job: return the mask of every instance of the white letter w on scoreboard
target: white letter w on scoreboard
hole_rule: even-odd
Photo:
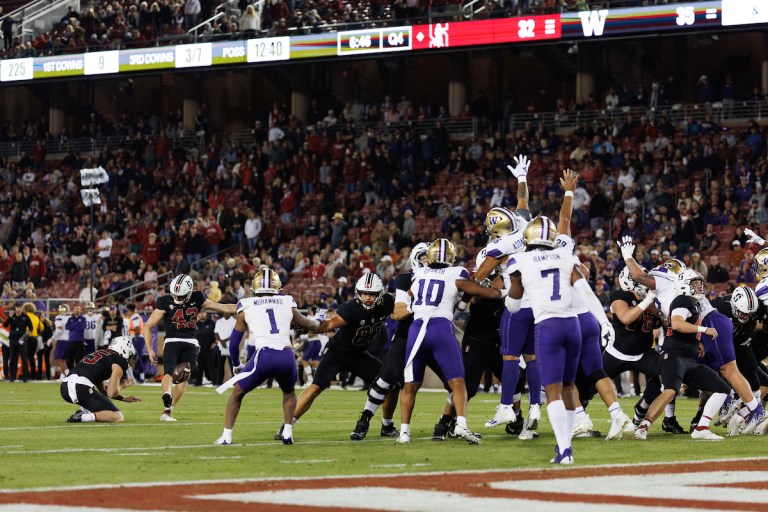
[[[603,10],[589,11],[583,11],[578,13],[581,21],[583,32],[585,37],[602,36],[607,16],[609,11],[604,9]]]

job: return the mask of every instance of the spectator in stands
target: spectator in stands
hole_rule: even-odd
[[[256,249],[256,245],[258,241],[263,225],[260,213],[257,213],[253,210],[248,210],[247,214],[248,218],[245,222],[244,229],[244,233],[248,243],[248,248],[249,252],[254,252]]]
[[[23,287],[25,284],[29,276],[29,266],[26,261],[25,261],[21,252],[17,252],[14,257],[14,261],[11,267],[11,280],[15,286]]]
[[[745,252],[740,241],[737,239],[732,241],[731,245],[732,249],[729,259],[729,264],[731,268],[738,267],[745,258]]]
[[[754,257],[754,253],[751,249],[744,251],[744,259],[739,263],[737,281],[744,283],[756,283],[756,275],[753,267]]]
[[[711,224],[707,224],[706,229],[700,240],[699,247],[700,251],[705,251],[716,250],[719,245],[719,238],[717,234],[714,230],[714,226]]]
[[[97,243],[97,256],[101,258],[105,261],[109,259],[112,251],[113,243],[108,231],[105,228],[101,233],[101,237]]]
[[[33,247],[31,250],[31,254],[27,263],[29,270],[29,278],[36,287],[41,287],[47,276],[47,271],[45,259],[40,255],[37,247]]]

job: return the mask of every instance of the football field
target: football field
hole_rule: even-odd
[[[431,441],[432,428],[445,401],[445,393],[420,392],[417,398],[410,445],[397,445],[393,438],[379,437],[380,413],[373,419],[368,437],[360,443],[348,440],[367,395],[359,390],[329,390],[322,394],[311,409],[294,427],[295,444],[287,447],[272,439],[281,422],[281,394],[278,389],[257,389],[246,397],[233,433],[233,446],[213,446],[213,441],[221,434],[227,395],[218,395],[211,387],[191,387],[175,412],[178,423],[159,422],[162,407],[158,385],[136,386],[125,391],[143,398],[140,403],[118,403],[127,420],[121,424],[69,424],[64,421],[77,409],[60,398],[59,384],[0,384],[0,444],[4,456],[0,471],[0,510],[43,510],[39,507],[14,509],[8,496],[24,497],[12,491],[37,489],[110,488],[116,485],[183,482],[252,480],[309,482],[311,477],[353,477],[362,484],[378,482],[381,475],[394,486],[418,481],[416,473],[457,472],[479,475],[508,471],[534,472],[538,478],[566,474],[548,465],[553,454],[554,436],[544,413],[540,438],[525,442],[505,433],[502,427],[488,431],[482,424],[492,416],[500,395],[480,393],[470,404],[468,426],[483,434],[482,445],[470,446],[461,440]],[[768,446],[767,437],[745,436],[717,442],[695,441],[688,436],[662,433],[658,422],[645,442],[635,441],[628,433],[622,441],[608,442],[601,438],[574,439],[575,468],[611,465],[625,471],[654,474],[653,468],[639,463],[675,463],[663,471],[682,472],[724,463],[690,464],[694,461],[744,459],[763,456]],[[768,495],[768,458],[745,461],[748,471],[758,470],[763,483],[752,490]],[[602,402],[596,401],[587,409],[597,429],[607,434],[609,416]],[[107,508],[193,510],[188,506],[170,508],[159,501],[140,505],[130,501],[113,504]],[[686,426],[698,405],[693,399],[678,400],[678,419]],[[393,501],[388,509],[360,499],[352,509],[407,510]],[[433,498],[419,510],[446,509]],[[350,507],[328,497],[329,510]],[[634,399],[622,399],[622,407],[631,415]],[[226,483],[213,485],[220,493],[228,492]],[[68,499],[53,501],[61,511]],[[140,486],[145,497],[157,493]],[[30,500],[46,493],[31,493]],[[715,432],[725,435],[723,428],[714,428]],[[203,510],[218,510],[222,507],[212,506]],[[430,474],[430,481],[443,480]],[[293,503],[287,498],[276,503]],[[394,417],[399,425],[399,409]]]

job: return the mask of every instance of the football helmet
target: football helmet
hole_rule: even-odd
[[[126,336],[119,336],[112,339],[108,347],[110,349],[116,352],[122,356],[127,360],[137,355],[137,352],[130,337]]]
[[[194,288],[194,284],[192,278],[186,274],[179,274],[170,282],[169,289],[175,303],[180,304],[188,300],[191,295]]]
[[[764,279],[768,278],[768,248],[762,248],[755,256],[752,265],[758,279],[758,280],[762,281]]]
[[[625,266],[621,271],[618,278],[620,287],[624,291],[635,292],[643,298],[647,293],[647,288],[636,281],[632,277],[628,267]],[[646,272],[646,268],[642,267],[643,272]]]
[[[456,252],[454,245],[447,239],[443,238],[438,238],[430,245],[427,251],[428,261],[430,265],[434,264],[451,265],[455,262]]]
[[[733,316],[739,323],[744,323],[748,321],[751,315],[757,311],[758,307],[758,299],[756,294],[752,289],[745,285],[741,285],[736,288],[732,294],[730,300]]]
[[[96,307],[94,303],[89,301],[85,305],[85,309],[90,312],[94,311]]]
[[[700,273],[693,269],[686,268],[678,276],[678,280],[676,284],[677,290],[680,295],[689,296],[693,297],[695,299],[700,300],[705,297],[705,279]]]
[[[368,310],[372,309],[381,303],[383,299],[384,289],[382,280],[375,273],[368,273],[359,278],[355,287],[355,298],[361,306]]]
[[[430,245],[424,242],[420,242],[413,247],[411,251],[409,259],[411,265],[411,269],[414,270],[417,268],[425,267],[426,265],[421,262],[421,257],[425,255]]]
[[[476,258],[476,262],[474,272],[477,272],[485,260],[487,256],[487,250],[488,249],[484,248],[477,254]],[[494,280],[499,275],[500,269],[500,265],[496,265],[491,272],[483,282],[490,282]]]
[[[269,268],[262,268],[257,272],[252,281],[252,289],[254,294],[277,294],[282,286],[281,282],[277,273]]]
[[[58,313],[62,315],[66,315],[70,313],[70,311],[69,306],[65,304],[61,304],[58,308]]]
[[[514,214],[507,209],[502,207],[493,207],[487,214],[484,222],[487,234],[491,240],[497,239],[504,235],[515,232],[518,228],[516,219]]]
[[[672,273],[679,276],[687,267],[680,259],[672,258],[665,261],[661,266],[668,269]]]
[[[554,222],[550,219],[544,216],[540,216],[533,219],[526,228],[523,234],[524,241],[529,248],[533,246],[540,246],[550,248],[554,248],[557,234]]]

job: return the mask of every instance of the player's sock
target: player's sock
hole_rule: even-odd
[[[757,398],[752,398],[754,399],[747,403],[745,405],[750,412],[754,410],[759,404],[759,402]]]
[[[529,400],[530,404],[541,404],[541,378],[539,373],[537,360],[536,359],[526,362],[526,375],[529,391]]]
[[[578,406],[575,410],[574,412],[575,420],[581,422],[586,420],[587,416],[585,412],[584,407],[580,406]]]
[[[308,365],[304,367],[304,371],[305,375],[308,379],[312,377],[312,370],[311,366]]]
[[[81,415],[81,422],[94,422],[96,421],[96,417],[94,413],[85,413]]]
[[[283,439],[292,438],[292,424],[284,424],[283,429]],[[231,434],[231,429],[230,432]]]
[[[406,434],[410,435],[410,425],[408,424],[402,423],[401,426],[400,430],[401,434]]]
[[[395,423],[394,422],[392,418],[386,419],[387,418],[382,418],[382,425],[385,426],[391,426]]]
[[[576,419],[576,413],[574,410],[570,410],[566,409],[567,431],[572,434]],[[583,413],[583,409],[582,407],[582,411]]]
[[[724,393],[713,393],[706,403],[704,407],[702,415],[695,430],[701,430],[708,429],[712,418],[719,411],[725,400],[727,395]]]
[[[557,400],[546,404],[547,411],[557,442],[561,454],[566,449],[571,447],[571,430],[568,429],[568,417],[563,400]]]
[[[674,402],[665,406],[665,416],[666,418],[670,418],[675,417],[675,406]]]
[[[634,413],[633,422],[639,424],[645,417],[648,411],[649,405],[645,400],[641,398],[636,404],[634,409]]]
[[[447,426],[453,419],[453,417],[449,415],[442,414],[439,420],[439,424],[440,423]]]
[[[649,430],[651,426],[651,423],[648,419],[644,419],[641,423],[639,428],[644,428],[647,430]]]
[[[227,443],[231,443],[232,437],[232,429],[225,428],[224,427],[222,436]]]
[[[615,419],[620,416],[623,412],[621,407],[618,402],[615,402],[610,405],[608,409],[611,417],[613,419]]]
[[[452,396],[452,392],[450,393],[448,393],[447,397],[446,402],[449,407],[454,407],[453,399]]]
[[[456,425],[459,426],[460,426],[466,429],[467,427],[466,421],[466,417],[462,416],[457,416],[456,419]]]
[[[513,402],[514,392],[518,383],[520,371],[519,364],[519,360],[503,360],[501,394],[500,403],[503,405],[511,405]]]
[[[363,410],[361,414],[361,418],[364,418],[368,420],[372,417],[374,413],[366,408],[366,409]]]
[[[391,385],[379,378],[371,386],[368,391],[368,398],[365,406],[365,410],[370,412],[372,416],[385,400],[386,395]]]
[[[291,425],[294,425],[298,420],[299,422],[299,418],[293,417],[291,423]]]

